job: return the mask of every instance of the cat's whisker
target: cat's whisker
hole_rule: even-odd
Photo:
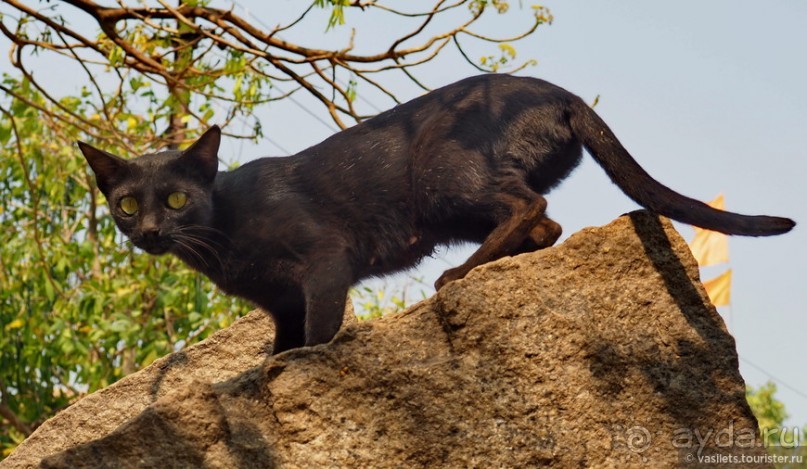
[[[203,240],[212,245],[214,245],[220,249],[225,248],[230,241],[229,237],[221,231],[214,228],[201,225],[185,225],[178,228],[175,232],[188,236],[194,237],[194,239]],[[211,233],[216,236],[209,236],[205,231]]]
[[[231,241],[228,235],[222,231],[213,227],[202,225],[197,225],[185,225],[179,228],[183,230],[206,231],[214,234],[219,237],[223,238],[227,241]]]
[[[206,259],[196,248],[201,248],[207,251],[213,259],[215,259],[222,269],[224,265],[218,250],[208,242],[208,240],[191,233],[188,233],[178,230],[172,237],[177,243],[182,245],[189,249],[193,249],[194,254],[203,260],[204,264],[209,267],[209,264]]]
[[[172,238],[176,245],[183,250],[189,253],[195,257],[203,264],[207,267],[209,267],[208,263],[204,256],[194,248],[193,244],[188,241],[192,241],[188,239],[183,239],[184,237],[180,235],[180,236]]]
[[[200,245],[206,248],[213,253],[217,253],[215,249],[216,246],[212,245],[215,244],[219,247],[221,247],[221,245],[210,240],[207,240],[203,238],[195,238],[195,241]]]
[[[229,236],[225,233],[215,228],[202,225],[187,225],[180,227],[179,231],[183,233],[190,234],[203,239],[220,247],[224,247],[231,242]]]

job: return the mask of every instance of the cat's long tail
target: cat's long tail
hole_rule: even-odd
[[[681,222],[728,234],[752,236],[767,236],[785,233],[791,230],[796,224],[793,220],[786,218],[760,215],[750,216],[715,209],[701,202],[677,193],[654,179],[641,167],[621,144],[603,120],[582,100],[575,100],[570,117],[571,129],[616,185],[628,196],[642,206],[657,213]]]

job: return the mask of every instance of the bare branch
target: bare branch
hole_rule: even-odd
[[[0,24],[0,32],[11,40],[15,58],[22,57],[22,50],[58,54],[78,64],[89,79],[95,106],[106,122],[91,122],[59,105],[58,98],[47,91],[18,58],[13,63],[49,102],[48,111],[56,121],[70,122],[92,135],[110,134],[129,150],[133,142],[112,121],[113,107],[119,111],[132,82],[146,81],[152,85],[152,101],[184,92],[180,113],[202,124],[209,116],[192,97],[223,105],[227,121],[236,115],[249,116],[254,106],[276,100],[293,92],[272,96],[268,90],[273,82],[294,82],[295,89],[313,96],[340,128],[346,128],[345,117],[359,123],[364,117],[344,84],[335,78],[346,72],[398,103],[394,91],[387,83],[388,72],[398,70],[423,90],[429,88],[414,75],[418,67],[434,60],[449,42],[453,42],[459,52],[473,68],[483,70],[470,56],[458,41],[458,36],[466,36],[481,44],[516,42],[534,33],[539,26],[552,19],[546,10],[525,9],[523,16],[533,18],[524,28],[501,37],[479,34],[471,29],[484,15],[502,13],[475,0],[435,0],[423,11],[407,12],[384,5],[380,0],[350,0],[343,7],[355,8],[358,14],[371,14],[393,19],[409,29],[379,45],[375,52],[356,53],[353,34],[345,47],[321,48],[304,46],[282,38],[280,34],[296,28],[316,7],[316,2],[308,3],[285,24],[272,27],[246,17],[231,9],[214,8],[201,3],[164,0],[148,3],[132,0],[117,0],[112,4],[88,0],[68,0],[37,10],[34,0],[2,0],[3,4],[19,15],[5,15]],[[54,12],[59,8],[65,19],[84,14],[94,21],[101,33],[97,36],[78,29]],[[118,74],[118,89],[111,93],[97,78],[98,72]],[[174,131],[162,136],[156,131],[148,137],[152,143],[167,143],[184,137]],[[510,72],[522,70],[530,61],[509,63]],[[39,34],[26,34],[26,24],[38,27]],[[157,119],[167,119],[166,108],[158,108]],[[453,24],[436,20],[451,12]],[[249,92],[234,93],[236,82]],[[158,127],[167,127],[164,120]]]

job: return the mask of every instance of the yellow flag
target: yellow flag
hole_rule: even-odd
[[[724,234],[695,227],[695,237],[689,245],[692,252],[696,260],[700,266],[706,266],[729,262],[728,249],[728,237]],[[724,209],[724,197],[721,193],[717,198],[707,204],[715,208],[722,210]]]
[[[732,270],[730,269],[719,276],[710,280],[703,282],[703,284],[713,305],[718,306],[730,305],[730,294],[731,286]]]

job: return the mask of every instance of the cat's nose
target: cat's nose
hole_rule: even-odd
[[[149,241],[153,241],[157,240],[160,236],[160,232],[159,225],[157,219],[153,214],[149,213],[145,213],[143,217],[140,224],[140,229],[143,239]]]
[[[156,240],[160,238],[160,231],[158,227],[154,226],[155,227],[142,227],[142,235],[143,239],[148,241],[152,241]]]

